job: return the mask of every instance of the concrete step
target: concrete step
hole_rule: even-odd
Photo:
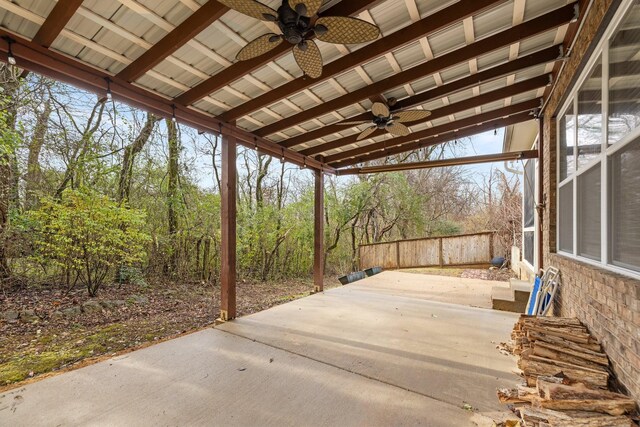
[[[492,308],[496,310],[520,313],[525,313],[528,299],[523,301],[516,299],[516,291],[510,288],[498,287],[497,286],[492,288],[491,296],[492,300]]]
[[[514,293],[514,297],[515,301],[524,302],[526,307],[526,304],[529,300],[531,291],[532,291],[533,284],[526,281],[511,278],[510,281],[510,287]]]

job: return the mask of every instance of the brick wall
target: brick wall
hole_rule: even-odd
[[[595,0],[584,20],[584,25],[577,37],[576,43],[551,95],[544,113],[544,179],[543,183],[545,208],[543,215],[543,266],[554,265],[561,269],[563,281],[554,309],[556,315],[579,317],[601,341],[611,361],[617,381],[640,405],[640,281],[620,275],[556,254],[556,215],[557,211],[556,184],[557,177],[556,126],[555,115],[571,89],[575,77],[588,59],[590,46],[597,43],[596,36],[604,26],[619,2],[615,0]]]

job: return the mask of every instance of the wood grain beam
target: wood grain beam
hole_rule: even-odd
[[[32,42],[47,48],[52,44],[74,14],[81,5],[84,0],[59,0],[49,14],[44,22],[39,29],[35,36],[33,37]]]
[[[324,175],[322,171],[315,170],[314,213],[314,292],[322,292],[324,279],[324,222],[325,218],[324,211]]]
[[[237,183],[237,142],[234,137],[223,136],[222,140],[221,163],[221,225],[220,272],[221,296],[220,319],[224,321],[233,320],[236,316],[236,227],[237,209],[236,205]]]
[[[265,54],[250,60],[237,62],[230,66],[186,92],[176,98],[174,102],[185,105],[190,105],[208,95],[237,80],[285,54],[291,50],[291,45],[287,43],[282,43],[266,54]],[[323,12],[322,15],[329,16],[335,15],[342,16],[356,15],[370,7],[384,0],[350,0],[341,2]]]
[[[367,156],[362,156],[356,159],[350,159],[334,163],[338,167],[344,167],[375,160],[385,157],[405,153],[426,147],[448,142],[454,139],[450,133],[435,137],[417,141],[407,145],[398,147],[381,152],[371,154]],[[470,137],[480,133],[526,121],[531,120],[533,116],[528,112],[525,112],[505,117],[501,117],[478,126],[474,126],[460,130],[454,134],[456,138]]]
[[[565,24],[574,18],[574,5],[573,3],[489,37],[480,40],[466,46],[422,64],[347,94],[325,102],[319,105],[264,127],[254,132],[258,136],[266,136],[331,112],[351,105],[378,93],[382,93],[461,63],[511,44]]]
[[[408,151],[428,145],[432,145],[429,141],[443,139],[447,141],[466,136],[465,132],[471,132],[470,136],[485,130],[494,130],[501,126],[494,125],[493,121],[510,116],[523,114],[532,120],[530,112],[541,106],[541,97],[531,100],[515,104],[488,112],[475,115],[438,126],[422,130],[403,137],[398,137],[367,145],[325,157],[325,161],[332,165],[344,166],[343,162],[352,162],[357,163],[367,160]]]
[[[223,114],[221,118],[228,120],[241,117],[319,83],[385,54],[397,48],[427,36],[449,26],[453,23],[478,13],[496,4],[504,2],[506,0],[462,0],[462,1],[426,17],[385,37],[379,39],[371,43],[364,49],[357,50],[324,66],[322,76],[317,79],[306,77],[296,79],[270,91]]]
[[[192,14],[174,29],[166,35],[158,42],[125,68],[117,76],[128,83],[136,80],[188,42],[227,12],[229,8],[214,0],[210,0]]]
[[[404,99],[397,102],[392,110],[401,110],[417,106],[427,102],[470,87],[479,85],[498,78],[526,69],[530,67],[555,61],[560,58],[560,50],[558,45],[522,57],[506,63],[469,76]],[[345,130],[345,126],[335,124],[322,127],[288,139],[279,143],[288,148],[321,138],[321,137]],[[370,112],[365,112],[353,117],[348,118],[340,122],[366,120],[371,117]],[[300,151],[315,154],[320,153],[312,148]]]
[[[432,111],[432,113],[428,118],[418,121],[405,123],[408,127],[451,115],[507,98],[513,96],[547,86],[551,83],[551,74],[549,73],[526,80],[495,90],[451,104],[442,107]],[[357,142],[358,133],[347,137],[335,140],[300,151],[303,155],[312,155],[343,147],[348,146]],[[373,138],[385,134],[386,130],[377,130],[368,138]]]
[[[0,28],[0,36],[10,37],[16,41],[12,45],[13,53],[21,68],[38,73],[100,95],[106,95],[107,79],[111,80],[110,88],[114,98],[135,107],[162,117],[171,119],[174,105],[177,121],[203,132],[233,136],[244,146],[254,148],[257,144],[260,152],[279,158],[283,157],[288,161],[299,166],[305,165],[313,169],[319,169],[329,173],[335,173],[335,170],[311,157],[306,157],[297,152],[238,128],[233,124],[221,121],[215,117],[173,102],[154,93],[87,65],[75,59],[48,49]],[[6,61],[8,49],[7,43],[0,43],[0,59]]]
[[[366,174],[392,172],[421,169],[456,166],[507,161],[511,160],[532,159],[538,157],[538,150],[525,150],[527,151],[500,153],[456,158],[418,162],[385,165],[371,166],[359,168],[352,168],[339,170],[337,175],[345,175]]]

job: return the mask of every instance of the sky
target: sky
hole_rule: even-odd
[[[495,136],[493,131],[484,132],[459,141],[456,147],[457,157],[465,157],[501,153],[503,145],[504,129],[500,128]],[[195,162],[194,166],[199,170],[196,176],[200,186],[207,189],[213,188],[213,177],[211,169],[211,158],[208,156],[203,156],[201,152],[197,153],[195,147],[190,147],[186,146],[187,152],[192,155]],[[461,166],[461,170],[471,173],[471,178],[475,180],[478,184],[482,184],[484,177],[489,175],[493,169],[497,168],[506,172],[509,177],[511,173],[505,170],[504,162],[496,162],[482,164]],[[514,169],[522,170],[522,164],[518,162],[511,165]],[[239,161],[238,166],[239,173],[242,173],[245,165]],[[301,174],[309,174],[308,179],[311,180],[311,172],[298,171]],[[290,163],[289,167],[293,169],[298,168]],[[274,165],[279,167],[279,159]],[[446,157],[453,157],[453,153],[451,153]],[[239,147],[239,152],[245,148]]]

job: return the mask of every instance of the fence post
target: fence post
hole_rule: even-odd
[[[490,236],[489,248],[490,252],[490,259],[493,259],[494,257],[494,243],[495,233],[491,233]]]
[[[399,271],[400,267],[400,241],[396,241],[396,258],[397,268]]]
[[[443,247],[443,239],[441,236],[439,239],[439,264],[441,268],[444,267]]]

